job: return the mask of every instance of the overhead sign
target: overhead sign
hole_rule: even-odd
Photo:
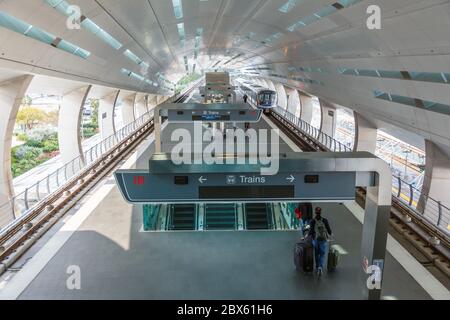
[[[166,104],[160,111],[160,116],[168,117],[169,122],[182,122],[182,123],[199,121],[210,122],[258,122],[262,116],[262,111],[254,108],[249,105],[244,103],[240,104],[230,104],[226,103],[214,104],[187,103],[183,104]]]
[[[234,174],[216,173],[157,174],[136,170],[118,170],[115,174],[118,185],[125,199],[131,203],[172,203],[181,202],[185,203],[196,202],[222,201],[239,202],[310,200],[330,200],[339,201],[355,199],[355,173],[341,173],[331,172],[318,174],[320,182],[312,184],[306,182],[306,173],[293,172],[289,174],[283,173],[271,176],[262,176],[251,172]]]
[[[169,155],[158,154],[153,156],[149,163],[149,170],[118,170],[115,174],[118,185],[125,199],[131,203],[163,203],[222,202],[247,202],[306,201],[342,201],[355,199],[356,173],[352,171],[346,172],[335,172],[331,169],[324,172],[315,172],[304,166],[300,160],[287,158],[279,159],[280,163],[278,174],[272,175],[261,175],[261,166],[252,164],[242,165],[237,164],[233,165],[220,164],[214,165],[175,165],[170,159]]]

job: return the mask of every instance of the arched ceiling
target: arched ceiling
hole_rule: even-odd
[[[444,106],[450,105],[450,82],[414,81],[408,78],[414,73],[450,74],[450,0],[440,0],[199,0],[70,0],[65,2],[80,7],[82,15],[88,18],[117,40],[122,46],[118,49],[112,47],[84,28],[72,30],[67,27],[67,17],[49,4],[60,0],[2,0],[0,4],[0,12],[4,12],[76,45],[90,53],[89,57],[84,59],[17,33],[0,27],[0,67],[53,76],[117,88],[154,93],[169,93],[163,86],[172,87],[169,82],[162,80],[161,75],[173,84],[188,71],[215,68],[223,68],[269,79],[295,87],[335,103],[354,109],[383,126],[397,126],[444,146],[450,146],[450,112],[430,111],[421,102],[434,102]],[[379,5],[382,15],[382,30],[369,30],[366,24],[368,5]],[[418,105],[413,106],[377,98],[376,92],[416,99]],[[144,69],[123,54],[128,49],[150,67]],[[403,78],[373,76],[380,71],[402,74]],[[365,70],[364,74],[344,74],[344,70]],[[137,79],[129,76],[131,72],[142,77]],[[179,2],[182,8],[175,8]]]

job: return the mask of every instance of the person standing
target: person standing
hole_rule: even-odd
[[[319,277],[323,274],[324,261],[328,248],[328,240],[332,235],[332,231],[329,223],[327,219],[322,216],[322,210],[319,206],[315,210],[315,217],[310,224],[311,228],[311,232],[315,253],[316,271]]]

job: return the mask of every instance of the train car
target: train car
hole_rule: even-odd
[[[235,80],[236,81],[241,91],[248,96],[248,100],[255,106],[259,109],[263,109],[264,113],[269,113],[271,109],[277,107],[277,93],[274,91],[264,87],[254,84],[242,79]]]

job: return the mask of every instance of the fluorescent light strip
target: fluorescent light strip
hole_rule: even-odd
[[[430,111],[447,115],[450,115],[450,105],[425,100],[398,95],[377,91],[373,91],[375,98],[392,102],[410,106]]]
[[[90,52],[79,47],[69,42],[55,36],[41,29],[31,25],[4,12],[0,10],[0,26],[8,29],[12,31],[46,44],[67,52],[81,58],[86,59],[90,56]]]
[[[140,75],[127,69],[123,68],[119,70],[121,71],[120,72],[130,78],[138,81],[143,82],[144,81],[148,83],[147,80],[149,80]]]
[[[408,80],[413,81],[429,82],[436,83],[449,84],[450,73],[425,72],[405,71],[397,71],[375,70],[361,69],[343,68],[339,68],[337,71],[343,75],[363,76],[368,77],[372,77],[392,79]]]
[[[294,7],[298,5],[300,1],[298,0],[290,0],[287,2],[277,10],[283,13],[287,13],[291,11]]]
[[[88,18],[84,16],[81,16],[81,26],[86,30],[90,32],[94,35],[118,51],[121,47],[122,49],[122,44],[112,36],[93,22],[93,21]],[[71,10],[71,5],[67,2],[63,0],[45,0],[46,3],[61,13],[67,16],[73,15],[73,10]]]
[[[127,49],[127,50],[122,53],[129,59],[138,65],[140,65],[143,61],[136,55],[131,51]]]
[[[353,5],[363,1],[364,0],[340,0],[335,3],[331,5],[327,6],[316,12],[298,21],[287,28],[288,31],[292,32],[300,28],[308,25],[320,19],[328,16],[342,9],[347,8]]]
[[[118,50],[122,48],[122,44],[118,41],[112,36],[93,22],[93,21],[87,18],[86,18],[81,22],[81,26],[91,33],[96,36],[110,46],[115,49]]]
[[[184,47],[185,45],[185,32],[184,23],[178,23],[177,26],[177,28],[179,36],[181,47]]]
[[[182,1],[180,0],[172,0],[172,2],[174,9],[174,14],[176,19],[181,19],[183,18],[183,14]]]

